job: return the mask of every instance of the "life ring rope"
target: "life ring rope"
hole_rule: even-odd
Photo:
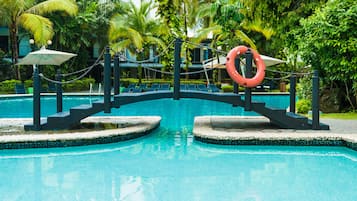
[[[252,49],[250,49],[253,55],[253,59],[257,68],[257,71],[254,77],[250,78],[246,78],[239,74],[235,66],[235,59],[237,55],[241,55],[245,54],[248,50],[249,48],[245,46],[237,46],[230,51],[227,56],[226,69],[230,77],[237,83],[245,87],[251,88],[255,87],[260,84],[261,84],[264,79],[265,75],[265,69],[266,67],[264,62],[261,58],[259,53],[256,51]]]

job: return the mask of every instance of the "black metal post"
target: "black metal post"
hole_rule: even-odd
[[[180,78],[181,60],[181,56],[180,58],[182,40],[178,38],[175,41],[174,58],[174,88],[173,97],[176,101],[177,100],[180,98]]]
[[[61,72],[61,70],[59,69],[57,69],[56,77],[56,81],[59,83],[56,83],[56,95],[57,109],[57,113],[62,112],[63,110],[63,96],[62,92],[63,92],[62,88],[62,84],[60,83],[62,79]]]
[[[238,55],[235,59],[235,66],[238,73],[240,69],[240,58]],[[233,83],[233,93],[238,94],[239,92],[239,87],[238,83],[234,82]]]
[[[246,78],[252,78],[252,61],[253,57],[252,53],[250,49],[249,48],[245,54],[246,64],[245,68],[246,73],[245,71]],[[245,87],[245,105],[244,110],[247,111],[251,111],[251,88]]]
[[[117,54],[115,54],[114,59],[114,95],[116,95],[120,94],[120,74],[119,59],[119,55]]]
[[[312,129],[317,130],[320,128],[319,117],[319,78],[318,71],[316,70],[313,71],[312,82],[313,86],[312,87]]]
[[[104,113],[110,113],[111,111],[111,100],[110,96],[111,90],[111,61],[110,48],[108,47],[107,46],[104,55]]]
[[[290,112],[295,113],[296,111],[296,75],[292,75],[290,78]]]
[[[40,91],[41,81],[40,83],[39,70],[35,63],[33,66],[33,83],[34,87],[33,92],[33,130],[39,131],[40,130],[41,130],[41,119],[40,98],[41,96]]]

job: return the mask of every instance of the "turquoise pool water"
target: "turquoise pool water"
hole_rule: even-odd
[[[177,101],[167,99],[145,102],[124,106],[118,110],[113,110],[114,114],[129,115],[146,114],[163,114],[163,120],[160,127],[148,136],[129,141],[104,145],[64,148],[13,150],[6,150],[0,151],[0,200],[32,201],[65,200],[101,200],[146,200],[153,201],[160,200],[167,201],[195,200],[212,201],[222,200],[243,201],[274,201],[278,200],[295,201],[314,201],[318,200],[331,201],[355,201],[357,197],[357,152],[343,147],[231,146],[210,145],[194,141],[191,133],[192,127],[193,115],[222,113],[226,115],[235,114],[242,112],[239,108],[227,107],[225,112],[224,106],[213,102],[189,99]]]

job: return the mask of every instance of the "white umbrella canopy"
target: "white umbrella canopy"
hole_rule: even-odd
[[[76,54],[65,52],[58,51],[46,49],[47,48],[43,47],[41,49],[30,53],[22,59],[21,60],[17,65],[30,65],[34,64],[41,65],[60,65],[71,58],[75,56],[76,56]]]
[[[210,59],[203,62],[206,68],[226,68],[225,65],[226,61],[226,57],[222,56],[220,56],[219,59]],[[271,57],[263,55],[260,55],[264,62],[267,67],[270,66],[276,65],[281,63],[285,63],[285,61]],[[243,63],[245,63],[245,59],[243,59]],[[253,61],[253,66],[255,66],[254,62]]]

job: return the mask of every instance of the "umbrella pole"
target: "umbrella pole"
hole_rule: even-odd
[[[41,118],[40,111],[40,87],[41,85],[40,80],[38,66],[37,68],[36,64],[33,64],[33,83],[34,87],[33,94],[33,130],[35,130],[37,131],[41,129],[40,122],[40,116]]]

